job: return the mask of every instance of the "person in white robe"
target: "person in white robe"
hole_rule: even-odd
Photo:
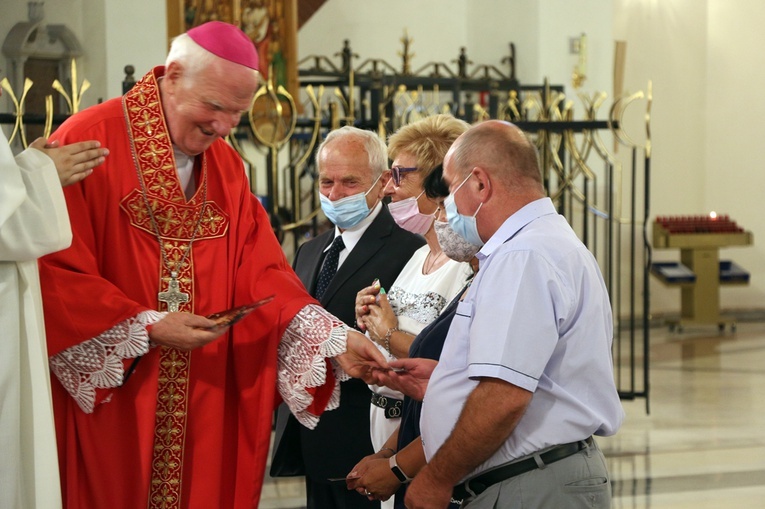
[[[29,147],[15,158],[4,132],[0,128],[0,507],[7,509],[61,508],[61,496],[50,388],[50,383],[37,262],[37,258],[69,246],[72,236],[62,186],[80,181],[92,172],[94,167],[103,161],[109,150],[98,148],[98,142],[83,142],[60,147],[50,146],[41,138],[32,143]]]

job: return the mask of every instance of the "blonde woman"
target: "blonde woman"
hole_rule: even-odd
[[[451,260],[441,249],[434,227],[436,217],[443,214],[443,207],[439,206],[443,198],[430,197],[425,193],[424,182],[434,170],[439,170],[444,157],[454,140],[470,126],[466,123],[449,115],[435,115],[403,127],[389,138],[388,151],[393,161],[390,179],[384,193],[391,198],[389,210],[399,226],[424,237],[427,244],[414,253],[390,289],[381,288],[377,282],[359,292],[356,301],[356,321],[390,358],[407,357],[414,338],[423,328],[436,319],[443,309],[464,286],[466,281],[473,273],[470,264]],[[387,387],[371,386],[373,393],[370,409],[370,433],[373,446],[378,453],[400,423],[403,395]],[[381,507],[394,507],[391,499]]]

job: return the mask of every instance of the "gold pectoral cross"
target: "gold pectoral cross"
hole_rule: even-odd
[[[181,303],[189,302],[189,294],[180,291],[177,276],[178,276],[177,272],[171,272],[171,275],[167,291],[161,292],[158,293],[158,301],[166,303],[168,312],[177,312]]]

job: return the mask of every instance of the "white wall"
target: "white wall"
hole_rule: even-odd
[[[431,61],[450,62],[458,57],[460,48],[465,45],[467,27],[464,22],[467,6],[465,0],[387,0],[383,2],[375,0],[328,0],[300,30],[298,44],[300,60],[309,55],[322,55],[331,57],[335,63],[341,62],[333,56],[341,51],[344,40],[348,39],[354,53],[360,55],[361,59],[354,59],[354,67],[369,58],[381,58],[400,71],[402,65],[399,53],[402,47],[401,41],[405,29],[413,40],[410,51],[415,53],[411,64],[413,72]]]
[[[587,78],[580,90],[585,92],[610,91],[612,80],[613,47],[612,24],[612,2],[608,0],[570,0],[563,2],[556,0],[544,0],[539,3],[540,8],[538,30],[539,47],[540,75],[536,77],[538,81],[546,77],[553,83],[561,83],[567,86],[568,95],[574,98],[571,76],[578,57],[569,53],[569,39],[583,33],[587,34]]]
[[[299,59],[315,54],[333,57],[341,48],[345,39],[350,40],[351,48],[362,58],[354,61],[355,65],[367,58],[381,58],[400,70],[401,64],[401,40],[405,28],[414,40],[411,49],[415,54],[412,63],[413,71],[431,61],[445,62],[453,67],[462,46],[466,47],[469,58],[476,64],[491,64],[508,74],[509,68],[500,61],[509,55],[509,43],[514,42],[516,49],[516,76],[524,84],[539,84],[547,77],[552,83],[570,86],[572,70],[577,58],[568,53],[568,39],[584,32],[588,35],[590,61],[588,77],[583,90],[599,90],[610,85],[612,52],[611,0],[573,0],[564,4],[557,0],[420,0],[390,0],[383,2],[368,0],[328,0],[299,32]]]
[[[618,0],[615,4],[614,39],[627,41],[625,93],[646,90],[649,79],[653,86],[653,100],[651,112],[652,158],[651,187],[651,218],[657,215],[700,214],[708,212],[703,204],[704,176],[706,164],[703,148],[706,144],[704,124],[705,120],[706,58],[706,0],[673,0],[638,2],[631,0]],[[651,283],[652,308],[655,312],[679,310],[680,305],[679,289],[669,289],[652,278]],[[640,101],[625,118],[626,129],[634,139],[641,143],[645,141],[645,101]],[[678,250],[664,250],[653,253],[656,260],[679,260]],[[622,150],[623,160],[629,154]]]
[[[765,68],[762,64],[762,51],[765,46],[765,31],[762,24],[765,19],[765,3],[758,0],[738,0],[732,4],[729,0],[707,0],[708,5],[706,71],[704,78],[707,84],[703,100],[706,106],[704,121],[706,143],[699,148],[706,159],[702,197],[704,208],[729,214],[743,226],[754,233],[754,246],[727,249],[721,254],[736,261],[752,272],[753,284],[749,289],[732,288],[723,290],[721,299],[724,305],[734,307],[765,308],[765,198],[765,166],[761,149],[765,123]]]
[[[104,1],[100,0],[81,0],[81,19],[77,21],[83,26],[75,32],[78,36],[83,48],[87,48],[86,53],[78,60],[78,68],[82,66],[82,76],[87,77],[91,84],[91,88],[84,97],[82,106],[87,107],[117,95],[118,91],[110,90],[108,84],[111,74],[107,69],[106,63],[108,55],[108,39],[107,34],[113,34],[107,27]],[[52,22],[57,18],[46,16],[46,20]]]
[[[516,78],[523,83],[542,83],[542,78],[539,65],[539,46],[537,40],[539,12],[538,0],[473,0],[467,3],[467,13],[465,21],[467,25],[467,38],[466,45],[471,59],[476,63],[494,65],[505,73],[509,72],[507,65],[501,63],[502,59],[509,55],[509,43],[514,43],[516,52]]]
[[[763,127],[765,101],[759,93],[765,80],[765,70],[757,63],[761,58],[759,51],[765,44],[761,22],[765,15],[765,4],[756,0],[672,0],[652,1],[616,0],[614,4],[614,38],[628,40],[626,86],[629,91],[644,89],[648,79],[653,81],[652,135],[653,157],[651,215],[700,215],[714,211],[729,215],[746,229],[754,232],[754,246],[721,249],[721,259],[732,259],[751,272],[751,284],[747,287],[722,288],[721,308],[749,309],[765,307],[765,224],[761,219],[765,210],[760,194],[765,185],[765,173],[757,170],[762,164],[760,154],[756,150]],[[679,292],[652,281],[652,307],[655,312],[679,309]],[[656,259],[678,260],[677,250],[655,251]],[[639,134],[643,118],[630,118],[630,131]]]
[[[168,50],[167,23],[165,1],[84,0],[96,4],[104,3],[104,16],[101,25],[107,34],[105,38],[105,54],[104,68],[106,72],[106,97],[113,97],[122,94],[122,82],[124,78],[124,67],[129,64],[135,67],[135,79],[138,80],[154,66],[163,64]],[[98,25],[98,19],[93,20],[94,25]]]

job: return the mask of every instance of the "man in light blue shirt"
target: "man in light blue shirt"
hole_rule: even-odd
[[[481,245],[479,271],[466,297],[459,305],[440,358],[425,392],[421,428],[428,465],[420,471],[407,491],[406,502],[409,508],[444,508],[453,496],[472,509],[495,507],[553,508],[610,507],[610,483],[604,459],[591,435],[609,436],[619,429],[624,415],[614,383],[611,350],[613,328],[610,302],[597,262],[545,195],[535,149],[520,130],[508,122],[490,121],[476,125],[459,138],[446,156],[443,175],[451,193],[445,205],[451,227],[472,243]]]

